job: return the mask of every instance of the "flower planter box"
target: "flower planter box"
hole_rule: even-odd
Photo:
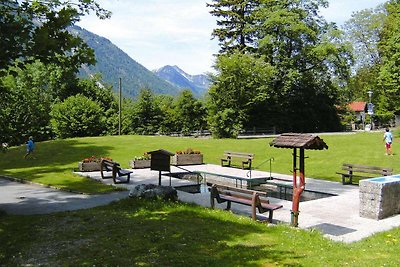
[[[171,164],[176,165],[194,165],[203,164],[203,154],[176,154],[172,157],[172,161]]]
[[[129,164],[133,169],[137,169],[150,168],[151,160],[130,160]]]
[[[89,171],[100,171],[100,162],[80,162],[79,161],[78,166],[79,171],[84,171],[82,172]]]

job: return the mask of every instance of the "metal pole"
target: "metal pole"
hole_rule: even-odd
[[[119,119],[118,130],[118,134],[121,135],[121,125],[122,109],[122,80],[123,79],[119,78]]]

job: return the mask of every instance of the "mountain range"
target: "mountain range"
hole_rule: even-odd
[[[176,95],[185,88],[191,89],[194,95],[198,97],[202,96],[207,90],[209,85],[208,76],[203,74],[199,75],[190,75],[186,73],[177,66],[165,66],[156,71],[152,72],[137,62],[128,55],[109,40],[84,29],[78,26],[73,26],[69,30],[78,35],[94,50],[97,64],[88,66],[86,65],[81,68],[80,75],[83,77],[89,77],[97,73],[101,73],[103,82],[107,84],[112,85],[114,90],[117,91],[119,87],[119,78],[121,78],[122,84],[122,92],[124,97],[135,99],[143,88],[149,88],[156,94],[161,94]]]
[[[210,85],[210,81],[207,75],[202,74],[196,75],[191,75],[185,72],[177,66],[172,66],[168,65],[153,71],[157,76],[163,79],[180,88],[186,88],[191,89],[195,96],[202,96],[208,89]]]

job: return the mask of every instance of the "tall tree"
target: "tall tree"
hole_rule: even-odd
[[[175,104],[175,114],[177,117],[177,128],[186,135],[193,131],[203,129],[205,126],[205,116],[206,112],[201,102],[195,99],[191,90],[187,89],[181,92],[177,97]]]
[[[242,129],[250,126],[254,126],[255,120],[260,121],[260,117],[255,117],[260,114],[252,116],[259,105],[266,102],[271,103],[272,92],[272,81],[275,73],[272,67],[262,59],[255,57],[249,53],[243,54],[239,52],[226,55],[222,55],[218,56],[215,67],[219,73],[212,77],[213,83],[209,91],[209,97],[207,105],[208,111],[208,122],[211,130],[214,136],[221,138],[237,136]],[[264,118],[268,110],[262,110],[261,117]]]
[[[378,43],[380,39],[380,34],[382,30],[385,17],[386,16],[383,5],[381,5],[373,9],[365,9],[352,14],[351,19],[345,22],[343,28],[346,40],[352,45],[352,52],[354,56],[355,64],[355,69],[356,71],[361,68],[372,67],[380,63],[380,56],[378,50]]]
[[[383,91],[381,103],[382,109],[388,111],[396,113],[400,113],[400,48],[399,44],[400,36],[400,2],[395,0],[387,1],[386,8],[387,16],[384,22],[384,26],[381,35],[381,39],[378,47],[382,60],[379,79]]]
[[[54,0],[3,0],[0,4],[0,69],[4,69],[17,62],[27,62],[38,59],[45,63],[56,63],[61,65],[74,67],[76,71],[82,63],[94,63],[94,56],[93,52],[80,38],[69,33],[67,28],[77,22],[81,16],[93,11],[101,18],[105,18],[110,16],[109,12],[103,9],[93,0],[79,0],[75,1],[71,0],[62,1]]]
[[[340,39],[340,32],[334,24],[328,24],[322,17],[318,15],[319,7],[326,7],[328,1],[320,0],[308,0],[304,1],[290,0],[277,1],[273,0],[260,0],[259,5],[255,6],[251,13],[252,21],[252,28],[256,33],[254,41],[255,47],[252,57],[265,62],[266,68],[259,63],[255,64],[257,72],[253,72],[254,78],[246,72],[236,71],[240,68],[232,68],[225,73],[226,67],[233,62],[221,61],[216,66],[219,74],[214,81],[213,90],[222,94],[229,88],[230,94],[234,98],[233,103],[238,100],[241,92],[245,89],[247,100],[239,106],[229,106],[236,113],[237,125],[241,124],[245,127],[257,125],[261,126],[273,122],[283,131],[310,131],[337,130],[339,125],[334,106],[337,100],[337,87],[332,79],[345,81],[349,76],[350,53]],[[219,109],[215,114],[225,114],[221,105],[213,105]],[[227,78],[234,81],[227,87],[224,82]],[[214,97],[218,95],[210,92],[211,102],[215,101]],[[258,74],[265,79],[260,86]],[[263,73],[260,69],[270,69]],[[246,81],[245,87],[240,81]]]
[[[236,50],[244,51],[254,47],[254,36],[255,32],[253,28],[253,20],[252,13],[255,7],[259,5],[260,0],[212,0],[214,1],[206,5],[212,8],[210,12],[212,15],[218,17],[217,24],[218,28],[214,29],[212,35],[213,37],[218,39],[220,43],[221,52],[228,52]]]
[[[134,133],[139,134],[153,134],[157,132],[159,128],[161,119],[162,118],[161,113],[161,109],[156,105],[155,96],[151,89],[147,88],[143,88],[140,92],[138,99],[134,106],[132,122],[133,122],[132,128]]]

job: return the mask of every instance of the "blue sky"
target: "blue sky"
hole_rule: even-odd
[[[166,65],[177,65],[189,74],[199,74],[211,71],[214,60],[213,54],[217,53],[219,49],[217,40],[211,40],[211,32],[216,26],[215,18],[209,14],[210,9],[206,7],[206,3],[212,0],[98,0],[101,6],[113,13],[111,19],[101,20],[94,15],[86,16],[77,24],[90,31],[107,38],[124,51],[132,58],[150,70],[156,69]],[[321,10],[321,14],[330,22],[335,22],[340,25],[350,18],[353,12],[368,8],[373,8],[387,1],[381,0],[329,0],[331,6],[325,10]]]

